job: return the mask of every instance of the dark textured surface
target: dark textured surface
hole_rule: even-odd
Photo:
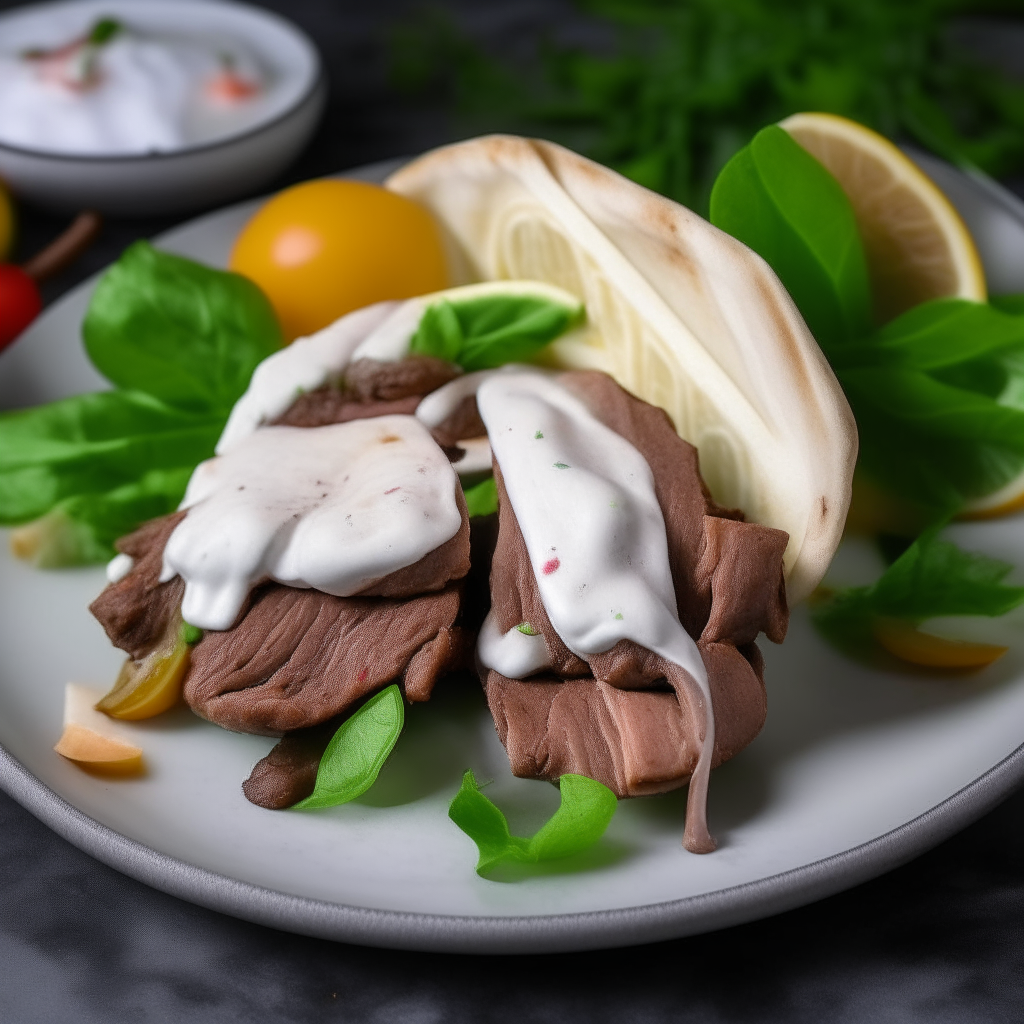
[[[898,871],[813,906],[725,932],[625,951],[530,958],[467,958],[361,949],[272,931],[182,903],[106,868],[60,839],[0,793],[0,1024],[194,1022],[198,1024],[360,1022],[388,1024],[573,1022],[743,1024],[1014,1022],[1024,1017],[1024,794],[1018,794],[958,836]],[[273,4],[311,32],[326,55],[333,86],[328,118],[309,151],[280,183],[424,148],[446,139],[453,130],[439,110],[387,92],[378,42],[389,21],[413,6],[393,0],[359,4],[337,0],[278,0]],[[541,26],[563,28],[566,4],[552,0],[495,0],[474,4],[464,0],[459,15],[476,31],[511,47]],[[77,266],[46,286],[49,300],[109,261],[131,240],[170,227],[170,222],[108,223],[100,242]],[[61,228],[60,222],[26,210],[20,254],[27,256]]]

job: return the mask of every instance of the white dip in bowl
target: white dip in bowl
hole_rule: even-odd
[[[119,215],[149,215],[179,212],[224,201],[261,187],[291,161],[314,131],[324,104],[325,88],[318,54],[308,38],[286,21],[267,11],[222,0],[60,0],[16,9],[0,15],[0,174],[17,194],[51,208],[71,210],[89,207]]]

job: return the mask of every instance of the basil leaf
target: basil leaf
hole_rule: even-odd
[[[761,130],[750,143],[725,165],[711,192],[710,215],[712,223],[749,246],[769,263],[793,298],[819,344],[827,350],[865,335],[871,327],[871,296],[866,262],[851,203],[833,176],[782,129],[774,125]]]
[[[1001,311],[1012,314],[1024,314],[1024,294],[1006,294],[1002,295],[989,295],[989,301],[990,305]]]
[[[457,363],[468,371],[494,368],[508,363],[529,361],[543,347],[582,321],[583,305],[568,306],[541,295],[499,293],[471,298],[443,298],[428,306],[410,343],[411,353],[432,356]]]
[[[492,476],[464,491],[469,517],[482,517],[498,512],[498,498],[495,480]]]
[[[900,618],[917,625],[927,619],[942,616],[965,615],[1001,616],[1024,602],[1024,587],[1008,586],[1002,582],[1013,567],[1001,561],[964,551],[950,542],[939,539],[940,523],[922,533],[872,586],[841,589],[812,608],[812,619],[824,636],[847,653],[862,657],[875,645],[871,627],[873,620],[880,617]]]
[[[150,470],[190,468],[212,454],[224,420],[194,415],[174,409],[142,392],[111,391],[77,396],[32,409],[0,414],[0,523],[12,524],[34,519],[48,512],[56,503],[75,495],[101,494],[143,478]]]
[[[472,771],[466,771],[461,787],[450,805],[449,818],[477,844],[479,855],[476,871],[483,874],[502,863],[533,863],[571,856],[593,845],[604,833],[616,810],[617,800],[612,791],[599,782],[580,775],[566,774],[560,778],[561,803],[557,811],[532,838],[511,836],[505,815],[480,791]]]
[[[943,513],[953,512],[969,500],[998,490],[1024,470],[1024,317],[1005,314],[985,304],[944,298],[919,305],[865,338],[830,351],[830,359],[855,414],[860,431],[860,467],[889,490]]]
[[[368,790],[376,780],[379,772],[394,746],[404,726],[404,700],[397,684],[392,684],[372,697],[342,724],[330,741],[321,760],[313,793],[293,807],[300,809],[331,807],[349,802]]]
[[[938,371],[1010,350],[1024,348],[1024,317],[1000,311],[987,304],[960,299],[946,298],[921,303],[866,337],[829,352],[830,363],[839,375],[847,369],[868,366],[929,371]]]
[[[181,257],[156,250],[146,242],[137,242],[127,249],[102,278],[94,294],[82,328],[86,349],[96,368],[119,387],[142,390],[181,410],[226,415],[246,388],[257,363],[283,346],[282,334],[270,304],[255,284],[238,274],[215,270]]]

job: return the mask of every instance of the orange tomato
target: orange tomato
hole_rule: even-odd
[[[258,283],[273,304],[288,340],[315,332],[350,311],[383,300],[402,299],[446,288],[448,277],[439,229],[430,213],[419,204],[376,185],[358,181],[323,179],[296,185],[271,198],[244,227],[232,251],[229,267]]]

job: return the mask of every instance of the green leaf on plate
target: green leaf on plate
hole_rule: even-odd
[[[503,862],[526,864],[566,857],[579,853],[591,846],[603,835],[616,810],[617,800],[613,792],[602,784],[585,776],[569,774],[560,777],[561,802],[557,811],[533,837],[527,838],[511,835],[504,813],[480,791],[472,771],[466,771],[461,787],[449,807],[449,818],[477,844],[479,855],[476,871],[482,875]]]
[[[457,363],[468,371],[494,368],[509,363],[529,361],[546,345],[583,321],[583,305],[566,292],[556,296],[557,289],[539,286],[535,292],[519,282],[508,284],[496,282],[486,294],[459,295],[461,289],[454,289],[428,306],[410,343],[410,352],[434,357]]]
[[[942,299],[920,304],[866,337],[829,352],[830,359],[857,419],[860,441],[860,467],[888,490],[933,509],[938,517],[958,511],[966,502],[999,489],[1024,471],[1024,317],[999,311],[986,304],[956,299]]]
[[[851,204],[834,177],[782,129],[775,125],[765,128],[724,166],[711,192],[711,222],[746,244],[767,261],[790,293],[819,344],[826,350],[861,337],[871,329],[871,296],[865,256]]]
[[[28,560],[41,569],[106,561],[115,555],[114,540],[133,531],[140,522],[172,513],[179,505],[192,472],[191,466],[162,470],[151,470],[136,480],[101,494],[76,494],[57,503],[50,511],[19,531],[19,544]]]
[[[1000,295],[989,295],[989,302],[992,306],[1001,311],[1013,314],[1024,314],[1024,294],[1004,294]]]
[[[71,496],[100,495],[139,481],[152,470],[191,468],[212,454],[224,420],[187,413],[171,407],[140,391],[110,391],[77,396],[35,408],[0,414],[0,524],[17,524],[41,516]]]
[[[813,607],[812,618],[824,636],[847,653],[861,656],[873,647],[872,622],[878,618],[898,618],[917,625],[928,619],[943,616],[1002,616],[1024,602],[1024,587],[1005,585],[1003,581],[1012,568],[1009,564],[986,556],[967,552],[938,536],[941,526],[937,524],[922,533],[873,585],[865,587],[846,588],[835,592]]]
[[[281,334],[270,305],[257,287],[246,279],[153,249],[142,241],[130,247],[102,278],[92,298],[83,329],[87,351],[94,363],[119,388],[109,391],[72,397],[32,409],[0,414],[0,523],[9,525],[35,521],[20,534],[19,550],[38,565],[50,567],[109,559],[114,538],[134,530],[141,521],[173,511],[181,500],[192,468],[211,455],[234,401],[242,394],[257,363],[282,346]]]
[[[255,284],[238,274],[213,269],[190,260],[158,250],[144,241],[130,246],[102,278],[93,295],[82,329],[88,355],[98,370],[119,387],[145,391],[168,404],[187,411],[219,414],[225,416],[247,387],[254,368],[263,359],[282,347],[283,337],[270,303]]]
[[[397,684],[392,684],[372,697],[342,724],[330,741],[320,762],[314,789],[311,795],[294,805],[294,809],[324,808],[346,803],[365,793],[373,784],[398,739],[404,724],[404,700]]]

